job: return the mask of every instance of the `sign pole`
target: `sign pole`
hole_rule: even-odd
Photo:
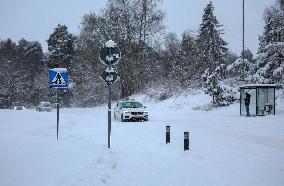
[[[105,43],[105,46],[100,49],[100,54],[99,52],[100,57],[100,61],[104,64],[108,66],[106,70],[100,75],[101,79],[105,81],[108,87],[109,92],[108,101],[108,148],[112,147],[111,146],[111,96],[112,98],[111,90],[112,84],[114,84],[119,78],[117,72],[112,69],[111,65],[114,65],[118,63],[120,59],[121,54],[118,47],[115,43],[114,41],[110,40]]]
[[[58,92],[59,90],[56,91],[57,106],[57,139],[58,141],[59,131],[59,101]]]
[[[108,148],[112,147],[111,146],[111,81],[108,82],[109,86],[109,92],[108,107]],[[109,70],[111,70],[111,59],[110,61],[111,55],[111,48],[107,49],[110,51],[108,51],[109,55],[109,61],[108,59],[109,64],[108,67],[109,65]]]
[[[59,137],[59,107],[60,109],[59,102],[59,89],[64,89],[68,88],[68,72],[66,68],[54,68],[49,70],[50,74],[50,77],[49,82],[50,88],[54,88],[58,89],[56,91],[57,113],[57,127],[56,125],[57,131],[57,141]]]

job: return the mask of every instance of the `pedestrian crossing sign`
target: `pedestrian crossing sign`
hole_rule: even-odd
[[[68,73],[66,68],[52,68],[54,69],[50,69],[50,78],[49,82],[50,84],[50,88],[68,88]]]

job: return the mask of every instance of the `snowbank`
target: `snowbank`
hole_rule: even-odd
[[[208,95],[191,93],[173,97],[160,102],[154,101],[143,95],[135,96],[136,100],[141,100],[147,107],[149,111],[149,122],[129,122],[123,123],[117,120],[112,120],[112,148],[107,150],[107,107],[103,106],[90,109],[62,109],[60,117],[60,132],[59,141],[56,141],[56,112],[38,112],[26,109],[22,111],[10,110],[0,110],[0,186],[29,186],[33,185],[52,186],[73,185],[80,186],[97,185],[122,186],[145,185],[150,186],[197,185],[236,185],[249,186],[284,185],[284,124],[284,101],[277,105],[277,115],[262,117],[239,117],[239,104],[220,108],[207,112],[192,109],[210,103],[211,99]],[[190,131],[190,148],[188,152],[183,152],[183,131]],[[171,125],[171,144],[165,144],[165,125]]]

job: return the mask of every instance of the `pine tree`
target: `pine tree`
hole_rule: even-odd
[[[204,83],[203,86],[206,93],[212,96],[214,105],[226,105],[230,98],[227,98],[226,94],[227,90],[221,81],[225,76],[225,66],[228,53],[227,44],[221,37],[223,33],[222,26],[218,21],[214,13],[214,7],[211,0],[204,10],[204,13],[202,18],[202,22],[200,26],[196,41],[197,49],[198,54],[197,59],[196,69],[198,69],[198,75],[203,73],[202,78]]]
[[[279,85],[279,86],[283,86],[284,61],[283,57],[284,55],[284,11],[282,7],[279,0],[275,5],[270,7],[265,10],[264,15],[264,20],[265,24],[263,33],[258,40],[260,41],[259,46],[258,52],[259,56],[257,60],[257,72],[253,75],[248,78],[251,82],[258,83],[275,83]]]
[[[225,70],[225,66],[226,65],[222,64],[216,68],[213,73],[210,73],[208,68],[205,72],[202,77],[204,84],[203,86],[206,94],[208,94],[212,97],[212,101],[213,105],[218,106],[226,106],[232,103],[237,100],[237,96],[236,98],[237,93],[234,89],[226,85],[221,81],[223,72]]]
[[[1,41],[0,46],[0,70],[1,68],[0,75],[0,85],[1,89],[0,96],[5,97],[3,98],[8,98],[8,97],[12,99],[12,101],[22,101],[23,97],[22,95],[23,91],[23,66],[20,62],[19,57],[18,48],[15,42],[14,42],[10,39],[8,39],[4,41]]]
[[[68,68],[70,65],[70,63],[74,53],[74,43],[75,37],[71,34],[68,31],[66,26],[58,24],[53,33],[52,33],[47,41],[48,45],[49,57],[49,63],[51,67],[55,66],[64,68]]]
[[[179,81],[186,87],[191,84],[192,84],[192,80],[197,79],[196,69],[195,62],[197,59],[197,51],[195,39],[195,35],[191,31],[187,31],[182,34],[181,49],[180,53],[181,59],[180,68],[180,72]]]
[[[255,63],[255,60],[253,54],[250,49],[246,48],[245,50],[241,52],[241,56],[244,56],[244,59],[247,59],[249,62],[254,63]]]
[[[244,49],[244,55],[242,51],[241,56],[234,61],[234,62],[228,65],[226,70],[228,75],[228,77],[234,78],[235,79],[234,83],[235,83],[244,76],[246,78],[252,74],[256,72],[256,66],[254,58],[253,60],[253,55],[251,51],[248,49]],[[242,59],[242,56],[244,56],[244,59]]]
[[[69,77],[72,77],[71,63],[71,61],[74,55],[74,47],[75,37],[71,34],[68,31],[66,26],[65,25],[61,25],[59,24],[55,29],[53,33],[52,33],[47,41],[49,54],[48,61],[50,68],[54,67],[67,68],[68,71],[69,69]],[[62,90],[60,93],[62,101],[65,106],[70,106],[71,96],[72,98],[71,92],[69,91]],[[52,96],[55,94],[54,91],[51,91],[50,94]]]
[[[40,43],[36,41],[28,41],[24,39],[20,39],[18,47],[19,55],[19,59],[20,59],[23,66],[23,76],[22,74],[23,80],[23,92],[22,94],[26,103],[34,105],[41,101],[40,100],[40,95],[38,94],[38,90],[34,87],[38,80],[36,77],[38,74],[42,74],[44,65],[43,60],[43,55],[42,48]]]
[[[204,13],[202,18],[202,22],[200,26],[198,35],[197,36],[197,41],[196,41],[198,52],[197,67],[200,75],[204,73],[204,72],[208,67],[209,73],[213,73],[214,69],[220,65],[226,63],[226,57],[228,50],[226,46],[228,44],[220,37],[223,33],[222,26],[219,22],[214,14],[214,7],[211,1],[210,2],[206,7],[204,10]]]

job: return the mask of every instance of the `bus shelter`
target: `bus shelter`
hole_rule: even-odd
[[[275,93],[276,85],[274,84],[251,84],[249,85],[244,85],[239,87],[240,89],[240,115],[243,116],[247,116],[247,107],[249,110],[249,116],[261,116],[268,115],[272,114],[275,115]],[[250,98],[249,105],[248,102],[246,104],[246,98],[248,97]]]

